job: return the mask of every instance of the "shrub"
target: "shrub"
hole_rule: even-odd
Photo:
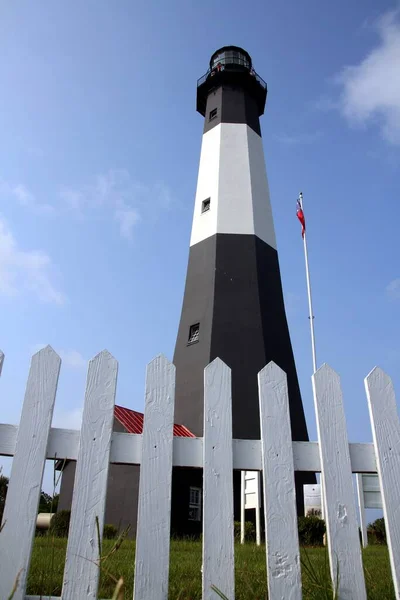
[[[298,525],[299,539],[300,545],[311,546],[318,546],[323,545],[323,538],[326,529],[324,520],[321,519],[315,516],[303,516],[298,518]]]
[[[58,537],[67,537],[69,528],[70,520],[70,514],[71,514],[69,510],[62,510],[53,515],[51,519],[49,530],[49,534]]]
[[[114,525],[110,524],[106,524],[105,526],[104,524],[103,534],[103,538],[106,539],[113,539],[117,538],[118,530]]]
[[[373,544],[387,544],[386,536],[386,532],[384,518],[378,518],[374,522],[369,524],[367,530],[369,541]]]
[[[246,521],[244,530],[245,536],[245,540],[249,540],[254,541],[256,538],[256,531],[254,523],[249,521]],[[236,540],[240,541],[241,533],[241,525],[240,521],[235,521],[234,524],[234,535]]]

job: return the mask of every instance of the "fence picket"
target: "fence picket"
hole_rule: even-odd
[[[332,582],[335,588],[338,579],[338,597],[342,600],[366,600],[366,593],[353,487],[349,448],[339,375],[326,364],[317,370],[312,377],[321,466],[321,480],[325,502],[325,515]]]
[[[268,598],[287,598],[293,600],[302,599],[300,559],[294,475],[291,428],[286,374],[272,361],[258,375],[263,475],[263,490],[266,538]]]
[[[107,351],[103,351],[89,362],[84,406],[71,510],[71,517],[61,599],[66,600],[75,600],[79,598],[96,599],[99,577],[99,554],[96,516],[98,519],[101,539],[103,530],[111,439],[113,423],[118,364],[114,357]]]
[[[232,424],[231,387],[231,370],[218,358],[206,367],[204,374],[204,429],[203,454],[204,458],[203,481],[203,578],[202,582],[203,600],[215,600],[216,594],[210,586],[214,586],[230,600],[234,598],[234,566],[233,491]]]
[[[140,472],[134,586],[134,600],[168,600],[170,535],[170,522],[172,475],[173,437],[175,384],[175,367],[163,356],[158,356],[147,367],[142,453]]]
[[[365,385],[368,402],[380,487],[381,492],[390,560],[396,598],[400,599],[400,505],[399,501],[400,495],[400,424],[392,380],[381,368],[375,368],[365,379]]]
[[[18,577],[18,586],[12,600],[24,600],[27,580],[43,474],[45,464],[47,443],[51,424],[61,362],[59,357],[49,345],[32,357],[14,455],[3,517],[3,528],[0,535],[0,598],[8,598]]]

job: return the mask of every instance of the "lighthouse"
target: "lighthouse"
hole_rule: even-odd
[[[204,119],[204,123],[183,303],[174,356],[176,371],[175,419],[199,437],[203,434],[204,368],[217,357],[224,361],[232,370],[232,415],[233,437],[243,439],[260,439],[260,428],[257,374],[270,360],[276,363],[287,373],[292,434],[293,440],[307,441],[308,435],[285,310],[275,231],[265,164],[260,119],[264,112],[267,95],[267,85],[254,69],[250,55],[244,49],[234,46],[225,46],[212,55],[207,73],[197,81],[197,110]],[[200,497],[201,480],[189,482],[195,475],[195,470],[182,470],[175,476],[173,497],[185,514],[201,514],[193,510]],[[299,513],[303,508],[302,483],[314,482],[308,474],[296,474],[296,488]],[[234,473],[235,518],[239,509],[240,473]],[[185,502],[189,502],[189,509],[184,508]]]

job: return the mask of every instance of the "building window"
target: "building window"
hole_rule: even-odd
[[[198,323],[191,326],[190,327],[189,333],[188,344],[192,344],[199,341],[199,323]]]
[[[202,201],[201,212],[203,213],[208,211],[209,209],[210,211],[210,198],[206,198],[208,199]]]
[[[215,118],[217,117],[217,108],[216,108],[212,110],[211,110],[209,114],[209,121],[210,121]]]
[[[190,487],[189,494],[189,515],[188,519],[192,521],[201,521],[201,488],[195,487]]]

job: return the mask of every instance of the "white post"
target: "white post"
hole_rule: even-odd
[[[240,543],[244,545],[245,537],[245,471],[241,471],[241,524]]]
[[[260,488],[260,473],[258,470],[256,473],[256,509],[255,507],[256,515],[256,545],[260,546],[261,542],[260,521],[260,501],[261,497]]]
[[[365,517],[364,494],[363,484],[362,477],[362,473],[356,473],[357,490],[358,502],[360,521],[360,525],[362,538],[362,545],[364,549],[368,544],[367,531]]]
[[[307,235],[306,230],[304,230],[303,241],[304,245],[304,249],[306,272],[307,287],[308,297],[309,313],[310,325],[311,339],[312,351],[313,369],[313,373],[315,373],[317,369],[316,352],[315,340],[314,325],[314,318],[312,304],[311,286],[310,279],[308,258],[307,239],[306,241]],[[300,191],[299,198],[299,202],[304,214],[303,201],[303,195]]]

